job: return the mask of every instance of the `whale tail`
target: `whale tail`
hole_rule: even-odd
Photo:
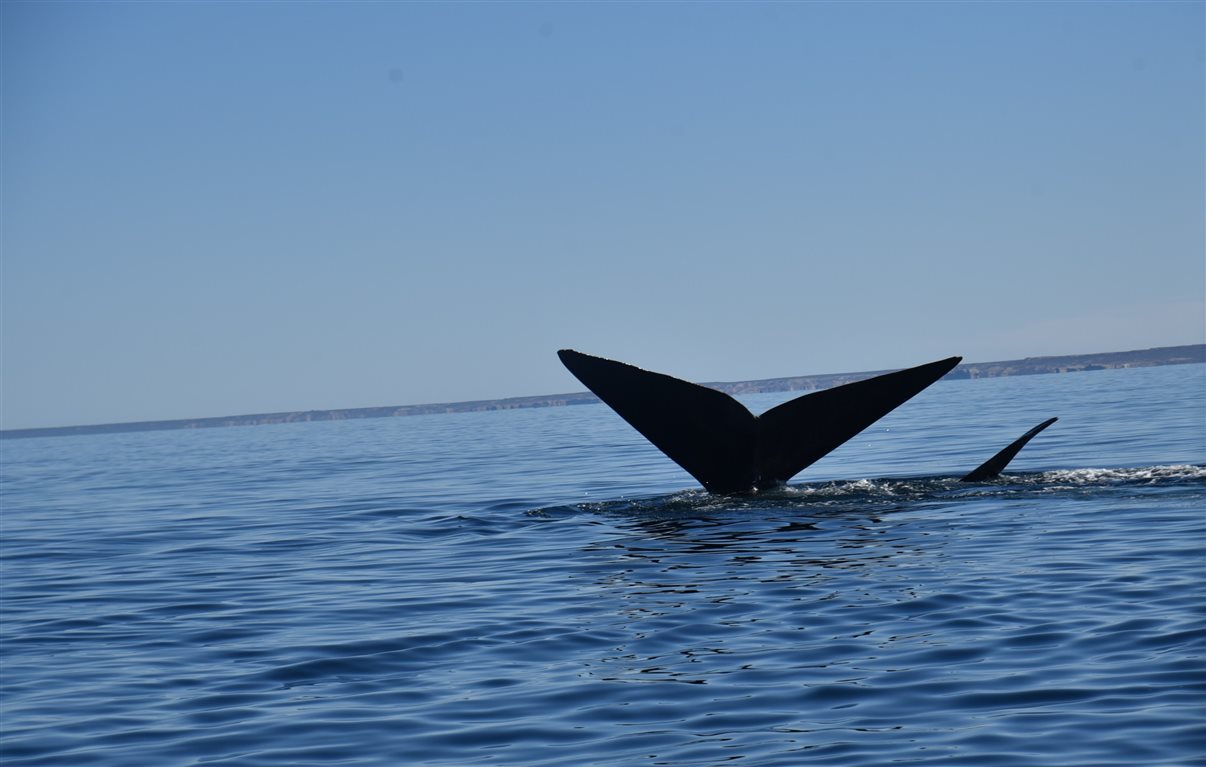
[[[700,482],[710,492],[722,494],[749,492],[779,485],[836,448],[949,372],[962,358],[953,357],[805,395],[779,405],[757,417],[726,393],[622,363],[566,349],[557,354],[569,371],[648,440]]]
[[[1058,420],[1057,416],[1053,417],[1034,427],[1004,448],[983,464],[960,479],[961,482],[978,482],[997,478],[1015,456],[1032,438]]]

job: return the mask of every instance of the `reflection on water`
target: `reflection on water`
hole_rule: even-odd
[[[844,637],[847,612],[867,605],[869,583],[887,584],[895,579],[888,571],[902,558],[941,558],[942,538],[931,535],[919,541],[914,521],[892,513],[909,509],[905,496],[946,491],[946,482],[936,481],[927,489],[884,483],[790,489],[749,498],[719,498],[693,492],[668,497],[585,505],[579,511],[612,517],[623,536],[587,545],[581,555],[589,560],[604,554],[614,563],[596,582],[601,602],[617,606],[617,624],[628,638],[587,665],[590,674],[608,682],[671,682],[703,685],[770,675],[799,674],[799,682],[829,678],[834,640],[855,641],[873,632],[863,626]],[[874,601],[915,599],[916,593],[904,585],[888,596],[879,588]]]
[[[1098,504],[1116,502],[1164,483],[1203,483],[1206,467],[1170,466],[1120,470],[1053,472],[1015,476],[972,486],[947,478],[838,482],[786,488],[778,493],[738,499],[720,499],[695,491],[670,496],[579,505],[576,512],[611,518],[619,535],[584,546],[579,555],[586,560],[608,559],[609,565],[593,584],[599,602],[616,606],[614,627],[624,636],[611,650],[585,661],[588,674],[602,681],[632,683],[670,682],[700,685],[784,685],[796,691],[798,705],[824,703],[834,710],[875,707],[886,669],[901,681],[929,677],[928,664],[977,662],[988,669],[997,651],[994,637],[1006,637],[1006,646],[1057,647],[1074,639],[1076,628],[1036,616],[1036,626],[1016,619],[1003,605],[1016,598],[1015,573],[986,572],[973,564],[986,546],[1009,547],[1002,536],[987,542],[943,517],[996,513],[1011,506],[1047,503],[1053,491],[1075,499],[1086,482],[1095,484]],[[865,731],[891,726],[854,717],[851,729]],[[985,678],[989,688],[1014,672],[1000,668]],[[1075,584],[1074,567],[1064,561],[1065,589]],[[894,680],[882,691],[895,701],[901,692]],[[885,654],[898,657],[891,669],[882,668]],[[1074,586],[1078,590],[1101,582],[1094,577]],[[953,695],[958,685],[942,688]]]

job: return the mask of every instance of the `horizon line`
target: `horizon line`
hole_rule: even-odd
[[[278,411],[216,416],[207,416],[38,427],[0,428],[0,439],[109,433],[245,426],[319,420],[339,420],[431,414],[585,404],[599,401],[590,391],[528,395],[485,399],[413,404]],[[1031,356],[1015,359],[978,362],[961,362],[943,378],[971,378],[1067,372],[1083,372],[1086,368],[1074,370],[1046,370],[978,376],[968,373],[971,368],[1079,358],[1090,358],[1186,350],[1187,357],[1140,366],[1206,363],[1206,343],[1198,343],[1106,352]],[[705,383],[701,384],[730,394],[797,390],[785,385],[781,388],[750,388],[811,379],[833,379],[872,376],[883,370],[824,373]],[[318,418],[297,418],[316,414],[345,414],[341,417]],[[248,420],[271,418],[284,419],[291,416],[295,418],[257,423]],[[392,411],[369,415],[368,411]],[[482,407],[494,403],[502,406]]]

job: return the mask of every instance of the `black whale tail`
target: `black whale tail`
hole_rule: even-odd
[[[730,396],[719,391],[619,362],[563,349],[557,354],[570,372],[659,449],[715,494],[748,492],[779,485],[836,448],[949,372],[962,358],[954,357],[801,396],[756,416]]]
[[[1057,416],[1053,417],[1034,427],[1000,451],[987,461],[960,479],[961,482],[978,482],[997,478],[1015,456],[1032,438],[1058,420]]]

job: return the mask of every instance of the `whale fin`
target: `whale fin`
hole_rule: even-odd
[[[1015,456],[1032,438],[1058,420],[1057,416],[1053,417],[1034,427],[1000,451],[983,464],[960,479],[961,482],[978,482],[997,478]]]
[[[749,492],[783,483],[946,374],[961,358],[955,357],[801,396],[756,417],[735,399],[719,391],[622,363],[563,349],[557,354],[569,371],[659,449],[713,493]]]

